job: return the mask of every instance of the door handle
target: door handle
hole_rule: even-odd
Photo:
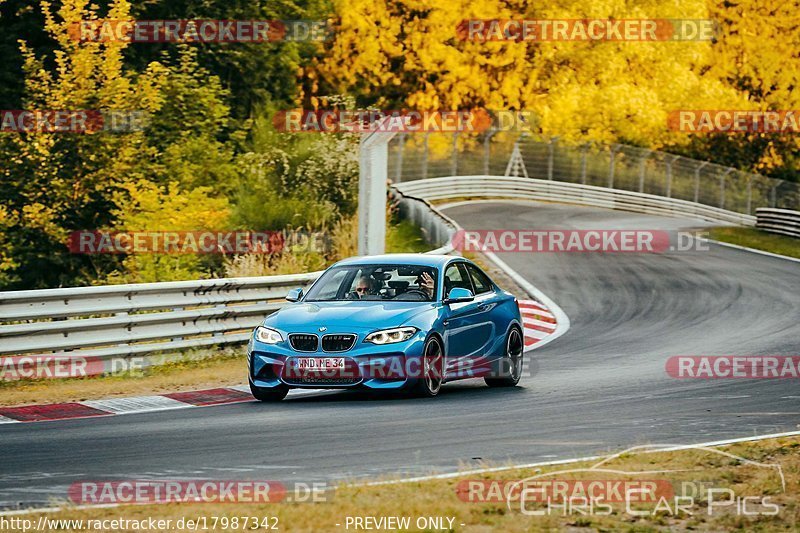
[[[490,308],[491,304],[481,304],[477,307],[479,311],[484,311]]]

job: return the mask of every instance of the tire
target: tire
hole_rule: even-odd
[[[432,336],[426,341],[421,358],[421,368],[422,376],[418,378],[413,392],[415,396],[422,397],[434,397],[438,395],[443,382],[444,372],[444,350],[441,341],[436,336]]]
[[[285,385],[279,385],[275,387],[268,388],[258,387],[251,382],[249,384],[252,395],[258,400],[262,402],[275,402],[280,401],[285,398],[289,391],[289,387]]]
[[[505,345],[505,354],[503,358],[500,362],[500,368],[498,374],[494,376],[484,378],[487,385],[491,387],[513,387],[517,385],[520,379],[523,364],[524,350],[524,343],[521,332],[518,327],[513,327],[507,334]]]

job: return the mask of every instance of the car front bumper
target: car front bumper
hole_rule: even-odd
[[[286,341],[273,345],[252,341],[248,347],[249,378],[254,387],[269,388],[284,385],[295,388],[357,388],[361,387],[390,390],[403,388],[411,381],[415,382],[421,373],[422,355],[425,342],[425,333],[420,331],[406,341],[383,345],[365,343],[361,338],[350,350],[339,352],[301,352],[293,350]],[[298,358],[344,358],[345,364],[343,369],[316,371],[304,371],[297,368]]]

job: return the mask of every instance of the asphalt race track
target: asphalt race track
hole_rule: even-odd
[[[360,393],[328,393],[266,405],[257,402],[101,418],[0,426],[0,508],[49,504],[51,498],[65,498],[67,486],[76,481],[150,478],[241,479],[300,481],[355,479],[390,474],[421,474],[456,470],[461,463],[477,467],[482,461],[523,463],[589,455],[644,442],[684,444],[794,430],[800,428],[800,380],[679,380],[668,377],[663,366],[672,355],[800,355],[800,263],[710,244],[710,250],[656,254],[570,253],[540,254],[506,253],[498,256],[562,307],[571,320],[571,329],[562,337],[527,356],[535,358],[534,375],[525,377],[515,390],[490,390],[479,380],[449,384],[435,400],[370,397]],[[447,213],[468,229],[671,229],[701,226],[699,222],[580,207],[525,203],[481,203],[450,208]]]

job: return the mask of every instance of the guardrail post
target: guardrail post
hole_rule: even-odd
[[[399,136],[399,149],[395,174],[395,183],[401,182],[402,178],[402,174],[404,159],[404,147],[405,143],[406,133],[401,133]]]
[[[585,185],[587,176],[587,162],[588,150],[590,145],[588,142],[581,145],[581,184]]]
[[[610,162],[609,169],[608,188],[614,188],[615,163],[615,158],[616,154],[620,147],[617,143],[610,146]]]
[[[700,176],[700,172],[702,168],[710,163],[703,161],[705,162],[701,162],[695,170],[694,177],[694,202],[697,203],[699,202],[699,192]]]
[[[458,132],[454,132],[453,135],[452,145],[451,166],[451,176],[458,176],[458,157],[457,144]]]
[[[171,309],[175,312],[183,311],[186,309],[183,307],[175,307]],[[181,336],[177,336],[179,337],[173,337],[172,336],[171,341],[181,341],[185,338]],[[117,313],[118,316],[121,313]],[[127,316],[127,313],[123,313],[126,314]]]
[[[425,180],[428,176],[428,166],[429,146],[428,144],[429,132],[426,132],[424,138],[423,166],[422,176]]]
[[[490,138],[497,132],[494,130],[489,131],[484,139],[484,158],[483,165],[484,175],[488,176],[490,172],[490,164],[489,166],[490,158]]]

